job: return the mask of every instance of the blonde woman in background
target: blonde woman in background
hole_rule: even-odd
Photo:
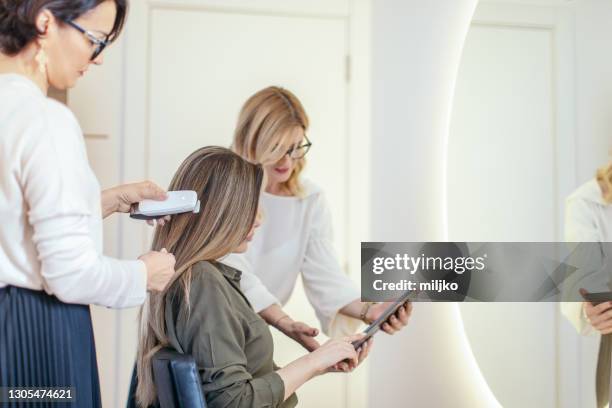
[[[246,253],[228,257],[223,262],[243,270],[243,290],[255,309],[266,321],[310,350],[316,349],[319,345],[314,338],[319,331],[301,322],[296,322],[280,308],[288,301],[300,274],[309,301],[315,310],[324,332],[332,337],[354,333],[363,322],[371,322],[381,315],[389,304],[361,303],[359,291],[342,271],[333,247],[331,214],[323,192],[316,184],[302,178],[301,173],[306,163],[304,159],[312,144],[306,135],[309,125],[309,119],[301,103],[295,95],[283,88],[269,87],[258,92],[248,99],[241,110],[234,136],[233,149],[249,162],[261,164],[265,170],[267,181],[261,201],[264,222]],[[408,322],[412,305],[407,303],[381,327],[390,334],[402,329]]]
[[[612,242],[612,163],[598,170],[595,178],[590,180],[581,186],[567,198],[566,205],[565,237],[567,242]],[[612,302],[608,301],[595,305],[589,302],[565,302],[561,304],[562,311],[580,334],[587,335],[602,334],[602,339],[599,352],[596,383],[598,407],[603,407],[609,404],[611,352],[612,344],[609,337],[612,332]],[[605,254],[606,258],[612,256],[612,254]],[[604,250],[610,246],[603,246]]]
[[[360,335],[329,341],[315,351],[279,368],[273,362],[273,343],[269,327],[253,310],[241,287],[241,271],[217,262],[231,252],[245,252],[259,224],[256,216],[264,173],[261,166],[249,163],[228,149],[217,147],[205,147],[191,154],[178,169],[170,185],[170,190],[196,190],[201,200],[201,210],[199,214],[190,213],[173,216],[163,228],[157,227],[152,248],[168,248],[176,256],[176,272],[168,288],[158,294],[150,294],[141,311],[140,322],[141,326],[137,364],[138,381],[136,394],[137,402],[144,407],[155,404],[157,397],[152,375],[151,358],[156,351],[168,345],[195,358],[201,380],[201,385],[208,407],[294,407],[297,402],[294,391],[312,378],[326,372],[340,361],[347,359],[352,370],[368,355],[371,339],[361,350],[355,351],[351,342],[361,337]]]

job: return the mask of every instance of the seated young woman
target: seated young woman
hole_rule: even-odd
[[[351,344],[359,335],[329,341],[315,351],[301,357],[280,369],[273,363],[273,340],[267,323],[254,311],[240,288],[241,271],[217,262],[228,254],[245,252],[258,224],[258,204],[264,176],[261,166],[248,162],[229,150],[221,147],[205,147],[194,152],[180,165],[168,190],[196,190],[201,201],[200,212],[175,215],[166,225],[157,227],[152,246],[155,251],[165,248],[176,256],[176,272],[166,289],[158,293],[150,293],[141,311],[137,369],[138,381],[136,396],[138,404],[145,407],[157,403],[157,396],[152,373],[151,360],[154,353],[163,347],[170,346],[180,352],[192,355],[197,363],[203,394],[209,407],[293,407],[298,403],[294,391],[315,376],[337,369],[341,361],[349,361],[350,370],[356,367],[367,355],[371,346],[371,341],[356,351]]]

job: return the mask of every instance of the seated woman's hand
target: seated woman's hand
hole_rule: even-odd
[[[351,343],[364,337],[364,333],[358,334],[340,339],[331,339],[309,355],[315,366],[317,375],[329,372],[339,372],[337,371],[349,372],[358,366],[368,355],[372,345],[373,339],[370,339],[356,351]]]
[[[350,372],[356,368],[368,355],[371,349],[373,342],[373,337],[372,337],[356,350],[358,355],[358,361],[357,365],[353,365],[351,361],[344,360],[344,361],[338,363],[328,370],[331,372]],[[350,342],[361,339],[364,335],[363,332],[350,337],[352,341]]]
[[[393,314],[388,318],[386,322],[382,324],[381,329],[388,334],[393,334],[402,329],[407,325],[413,308],[412,302],[408,301]],[[366,315],[366,319],[368,322],[372,322],[379,318],[392,303],[390,302],[383,303],[379,303],[371,306]]]

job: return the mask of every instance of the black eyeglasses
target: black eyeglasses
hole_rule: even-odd
[[[95,47],[94,51],[91,57],[91,61],[95,60],[111,42],[107,39],[101,39],[97,37],[90,31],[85,29],[76,23],[72,21],[66,21],[66,23],[80,32],[86,36],[87,38]]]
[[[305,137],[306,143],[298,146],[294,146],[287,150],[286,155],[289,155],[290,158],[295,159],[300,159],[304,157],[308,152],[311,148],[312,144],[306,135]]]

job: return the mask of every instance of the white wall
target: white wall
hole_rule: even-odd
[[[575,0],[576,12],[576,73],[577,117],[576,142],[577,179],[579,184],[593,177],[596,168],[608,162],[610,158],[609,151],[612,147],[612,47],[610,43],[612,36],[612,2],[605,0]]]
[[[372,75],[373,79],[372,190],[371,240],[377,241],[433,241],[446,239],[445,189],[446,149],[455,82],[464,41],[477,0],[432,0],[428,1],[378,0],[373,3],[373,36]],[[371,360],[369,406],[462,407],[489,407],[497,405],[476,365],[465,337],[457,307],[453,304],[416,304],[409,328],[394,337],[380,336],[376,339]]]
[[[564,156],[574,147],[573,69],[574,63],[571,12],[566,5],[550,7],[482,2],[478,7],[467,38],[459,71],[449,143],[448,184],[449,240],[454,241],[555,241],[561,237],[564,197],[573,187],[573,156]],[[575,375],[560,376],[557,356],[563,354],[558,329],[561,317],[556,303],[467,303],[459,305],[466,332],[478,363],[493,392],[503,406],[551,407],[576,405],[576,393],[562,379],[575,382]]]
[[[485,28],[493,34],[478,41],[493,42],[500,29],[518,39],[521,33],[549,33],[548,45],[552,51],[530,52],[531,48],[538,45],[534,38],[515,50],[501,39],[483,50],[478,62],[469,55],[472,74],[460,82],[452,142],[456,143],[451,159],[455,185],[448,185],[455,198],[449,209],[452,240],[563,240],[564,199],[577,186],[593,176],[596,167],[607,162],[610,145],[610,127],[612,60],[606,48],[611,32],[612,2],[593,0],[563,1],[559,0],[481,1],[473,34]],[[531,401],[527,406],[594,406],[594,377],[598,338],[580,337],[559,312],[558,305],[522,304],[474,305],[462,305],[462,315],[478,361],[494,392],[504,405],[517,406],[518,401]],[[470,195],[470,202],[459,196],[459,178],[463,184],[481,189],[480,193]],[[521,88],[551,67],[542,57],[552,60],[551,77],[531,85],[527,92]],[[529,106],[552,83],[552,104],[541,99],[536,106]],[[519,156],[507,147],[508,143],[530,148]],[[523,79],[518,64],[536,64]],[[550,114],[541,109],[552,111],[554,127],[538,121]],[[521,60],[502,61],[514,51]],[[496,316],[512,314],[506,322]],[[514,117],[515,109],[529,109]],[[490,144],[486,142],[497,137],[503,140]],[[530,100],[517,101],[531,92]],[[500,83],[488,82],[496,76]],[[512,87],[511,93],[504,91],[503,87]],[[537,383],[537,387],[524,387],[530,383]],[[507,155],[494,155],[502,149]],[[484,216],[487,223],[477,223]],[[525,391],[516,394],[517,386]],[[538,150],[538,157],[529,155]],[[478,167],[489,160],[488,166]]]
[[[609,152],[612,147],[612,48],[609,43],[612,36],[612,2],[605,0],[575,0],[576,14],[575,20],[576,32],[576,100],[577,104],[576,139],[576,187],[594,176],[595,169],[609,162],[610,158]],[[576,373],[581,393],[581,403],[586,404],[593,404],[595,400],[594,395],[594,381],[599,335],[580,338],[579,351],[580,371]],[[575,334],[572,328],[566,326],[569,333]]]
[[[451,35],[436,24],[452,7],[439,10],[441,2],[404,2],[380,1],[374,6],[373,103],[373,169],[372,240],[435,240],[444,238],[444,193],[439,191],[441,162],[445,162],[439,140],[444,132],[446,100],[440,94],[440,88],[449,85],[446,73],[455,68],[447,53],[443,64],[428,65],[445,52],[460,35]],[[591,177],[595,168],[608,160],[612,122],[610,114],[612,59],[607,50],[608,39],[612,37],[612,2],[596,0],[527,0],[505,1],[488,1],[498,5],[513,4],[568,7],[574,14],[566,24],[575,25],[575,36],[563,37],[575,54],[569,56],[575,64],[575,74],[568,71],[558,79],[569,88],[564,90],[565,97],[572,99],[570,104],[560,102],[557,125],[564,127],[559,131],[570,132],[576,148],[562,151],[557,176],[564,178],[558,189],[559,201],[580,183]],[[423,404],[432,391],[446,385],[440,378],[427,380],[420,378],[448,372],[450,359],[435,359],[431,350],[434,346],[427,334],[435,330],[437,316],[433,312],[436,306],[418,304],[415,309],[414,319],[408,331],[393,339],[380,338],[374,351],[370,383],[372,390],[391,384],[390,389],[401,385],[403,391]],[[559,391],[559,406],[586,405],[591,403],[596,339],[579,339],[564,320],[559,319],[559,368],[566,371],[551,381],[563,381]],[[397,403],[401,396],[379,396],[369,404]],[[555,236],[561,237],[563,206],[560,202],[557,219]],[[435,44],[436,34],[424,35],[428,30],[446,35],[445,44]],[[397,353],[398,345],[409,343],[419,350]],[[525,371],[543,362],[538,359],[525,362]],[[551,38],[557,41],[566,34],[555,29]],[[419,366],[419,376],[412,375],[409,368]],[[435,365],[429,372],[423,370],[427,363]],[[407,370],[405,376],[395,377],[402,369]]]

